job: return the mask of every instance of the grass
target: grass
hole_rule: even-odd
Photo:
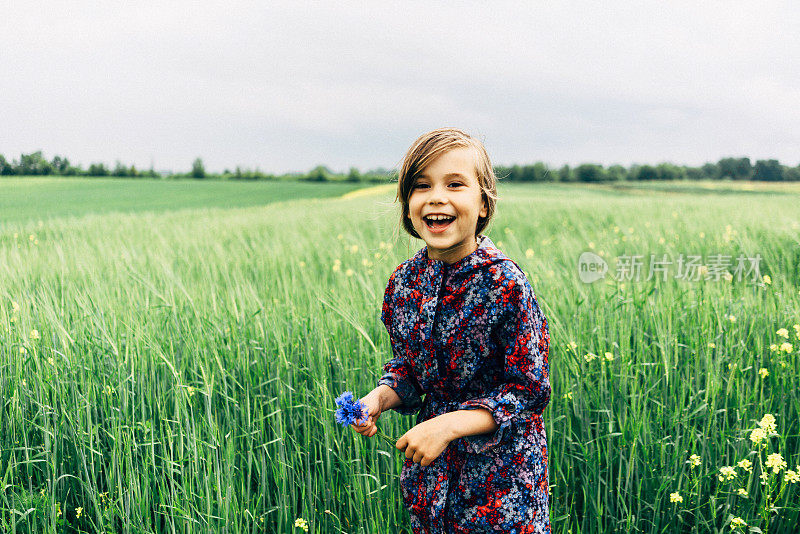
[[[20,212],[0,226],[0,399],[0,527],[7,532],[292,532],[296,517],[308,519],[311,532],[408,532],[398,481],[401,456],[376,439],[368,440],[335,424],[333,400],[344,389],[364,395],[375,383],[390,351],[379,308],[388,274],[424,244],[397,234],[393,194],[378,190],[345,198],[314,198],[232,209],[209,207],[178,210],[56,216],[39,225],[37,214]],[[798,373],[800,340],[793,339],[793,352],[773,352],[769,347],[784,340],[775,331],[800,322],[797,193],[695,195],[656,190],[631,192],[611,187],[504,184],[496,219],[487,234],[527,272],[550,325],[552,401],[544,413],[549,447],[552,532],[725,532],[733,514],[758,527],[759,486],[755,471],[747,500],[727,490],[744,485],[741,474],[734,485],[717,481],[719,466],[733,465],[751,450],[748,434],[765,413],[775,414],[779,436],[769,440],[793,468],[800,462]],[[769,285],[738,281],[601,281],[585,285],[577,277],[577,257],[590,249],[610,262],[624,254],[762,255],[761,272],[772,277]],[[797,483],[782,494],[769,532],[785,532],[800,520],[800,492]],[[415,419],[388,412],[380,420],[388,434],[400,436]],[[615,359],[585,361],[588,351],[601,356],[608,350]],[[685,462],[693,452],[703,459],[693,471]],[[669,502],[675,490],[685,502]]]
[[[273,202],[305,198],[322,198],[335,197],[365,186],[360,184],[340,183],[322,185],[308,182],[292,181],[269,181],[163,180],[114,178],[18,177],[1,177],[0,182],[0,224],[11,221],[34,220],[102,213],[117,212],[164,211],[213,207],[242,207],[266,205]]]

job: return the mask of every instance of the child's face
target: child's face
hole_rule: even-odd
[[[427,244],[429,258],[452,263],[473,252],[477,248],[475,233],[479,216],[486,217],[488,208],[483,200],[476,173],[475,154],[472,148],[456,148],[442,154],[426,167],[413,186],[409,200],[409,212],[408,216],[417,232]],[[455,218],[442,221],[432,221],[427,217],[433,214],[447,215]]]

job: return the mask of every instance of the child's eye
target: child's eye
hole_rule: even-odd
[[[465,185],[459,182],[455,182],[450,184],[457,187],[460,186],[461,186]]]
[[[415,184],[413,187],[413,189],[415,189],[423,187],[427,187],[427,184]]]

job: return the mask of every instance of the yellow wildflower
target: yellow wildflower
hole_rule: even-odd
[[[196,391],[195,387],[189,386],[186,389],[189,397],[193,397]]]
[[[751,432],[750,439],[753,443],[753,444],[757,445],[767,438],[767,434],[764,430],[760,428],[756,428]]]
[[[681,495],[677,492],[672,492],[670,495],[670,501],[674,503],[682,503],[683,499]]]
[[[571,341],[568,345],[570,349],[574,350],[573,351],[577,348],[577,344],[573,341]]]
[[[734,517],[731,521],[731,529],[734,530],[738,528],[742,528],[746,526],[748,524],[740,517]]]
[[[732,315],[726,315],[725,318],[732,323],[735,323],[736,321],[736,317]]]
[[[744,497],[748,497],[749,494],[748,493],[744,488],[740,488],[737,490],[737,494],[740,496]]]
[[[349,276],[353,276],[354,272],[353,269],[348,268],[345,272],[346,276],[351,277]]]
[[[511,228],[506,227],[505,229],[504,227],[504,232],[506,235],[510,235],[514,233],[513,232]]]
[[[59,518],[62,514],[62,512],[61,507],[59,502],[56,502],[56,513]]]
[[[733,275],[729,272],[726,271],[722,276],[726,281],[731,282],[733,279]]]
[[[766,485],[768,481],[769,476],[767,472],[763,472],[759,477],[762,485]]]
[[[343,239],[343,235],[344,234],[340,233],[337,236],[338,241]]]
[[[751,472],[752,470],[752,462],[748,459],[743,459],[743,460],[738,461],[737,466],[747,472]]]
[[[771,468],[775,474],[779,473],[781,469],[785,469],[787,466],[787,464],[780,453],[773,453],[768,455],[765,465],[768,469]]]
[[[358,250],[358,245],[353,245],[349,247],[350,252],[352,253],[356,253]]]
[[[787,470],[786,474],[785,475],[785,481],[789,483],[796,483],[800,482],[800,473],[794,470]]]
[[[608,361],[612,361],[614,360],[614,356],[613,353],[609,352],[605,352],[604,355],[605,360]]]
[[[584,357],[586,362],[590,362],[597,358],[597,355],[593,354],[595,353],[588,352]]]
[[[708,348],[715,348],[716,346],[717,345],[713,342],[709,342],[708,344]]]
[[[19,347],[19,353],[22,355],[26,354],[27,351],[26,351],[25,347]]]
[[[689,458],[689,462],[691,467],[693,468],[699,466],[701,463],[701,458],[700,456],[696,454],[692,454]]]
[[[76,517],[76,518],[80,518],[82,514],[83,509],[82,507],[78,507],[75,509]]]
[[[771,414],[765,414],[757,425],[762,429],[768,434],[776,433],[776,421],[775,417]]]
[[[771,352],[777,352],[778,350],[779,349],[777,344],[770,344],[769,348]]]
[[[49,364],[54,366],[55,365],[55,361],[54,361],[53,357],[49,357],[48,356],[47,361]]]
[[[568,400],[572,400],[573,398],[573,394],[571,391],[566,393],[563,396],[564,399]]]
[[[333,264],[332,269],[335,273],[336,272],[340,271],[341,267],[341,260],[339,259],[335,259]]]
[[[372,265],[372,262],[367,258],[363,258],[362,261],[362,265],[367,267]]]
[[[374,254],[374,258],[376,259],[380,259],[382,256],[380,252],[375,252]]]
[[[764,275],[762,278],[763,283],[767,285],[771,285],[771,277],[768,275]]]
[[[39,330],[33,329],[30,333],[30,338],[35,341],[40,339],[40,335],[38,331]]]
[[[306,532],[309,530],[307,521],[305,519],[301,518],[297,518],[294,524],[295,529],[296,528],[300,528]]]
[[[12,301],[11,304],[12,308],[12,312],[15,313],[19,312],[20,308],[19,304],[15,301]]]
[[[306,266],[306,264],[303,260],[299,261],[299,266],[302,268]]]
[[[720,474],[718,477],[720,481],[730,481],[736,477],[736,472],[735,467],[731,466],[725,466],[720,469]]]
[[[526,258],[531,258],[534,256],[534,252],[531,248],[527,248],[525,252]]]
[[[761,368],[758,372],[762,379],[766,378],[769,374],[769,371],[765,368]]]
[[[785,338],[786,339],[790,338],[789,337],[789,333],[787,329],[785,328],[781,328],[776,331],[776,333],[777,335]]]
[[[793,348],[792,344],[787,342],[785,342],[780,345],[780,350],[784,352],[788,353],[792,352]]]

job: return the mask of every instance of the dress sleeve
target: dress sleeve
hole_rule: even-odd
[[[505,320],[498,330],[498,339],[504,353],[504,364],[503,381],[481,398],[472,399],[460,404],[458,409],[469,409],[484,408],[490,411],[498,427],[494,432],[464,437],[464,443],[470,452],[481,453],[501,442],[503,435],[512,423],[528,419],[533,414],[541,414],[549,402],[551,391],[548,360],[549,344],[549,331],[547,321],[540,309],[527,278],[522,281],[512,280],[503,291],[503,300],[507,300]]]
[[[422,389],[418,382],[414,377],[407,361],[405,343],[392,328],[393,313],[403,313],[394,306],[395,278],[399,268],[391,274],[386,288],[382,307],[381,320],[386,327],[389,334],[393,356],[383,367],[384,373],[378,381],[378,385],[385,384],[392,388],[401,399],[402,404],[392,409],[407,416],[418,412],[422,403],[421,399]]]

